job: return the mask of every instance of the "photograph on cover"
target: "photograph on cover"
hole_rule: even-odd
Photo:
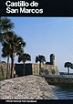
[[[68,100],[68,99],[72,100],[73,98],[73,47],[72,49],[73,43],[73,17],[0,17],[0,99],[14,99],[12,100],[6,100],[6,102],[38,102],[35,100],[53,100],[51,99],[56,100],[54,99],[61,100]]]

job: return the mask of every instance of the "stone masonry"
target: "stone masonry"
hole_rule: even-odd
[[[8,68],[8,72],[7,69],[7,64],[5,63],[0,63],[0,78],[6,78],[6,76],[7,74],[9,79],[10,78],[10,74],[11,72],[10,67],[11,67],[9,63]]]
[[[39,75],[39,69],[40,71],[42,72],[40,74],[43,75],[60,75],[58,70],[57,66],[51,65],[41,64],[41,69],[40,69],[39,68],[39,64],[29,64],[31,63],[27,64],[29,63],[25,64],[25,75]],[[24,69],[23,64],[15,64],[15,69],[18,76],[22,76],[23,72],[23,67]]]
[[[60,75],[59,71],[58,70],[57,66],[51,65],[49,65],[41,64],[41,70],[40,68],[41,74],[42,75]],[[39,64],[32,64],[32,67],[33,75],[39,75]]]
[[[57,66],[51,65],[41,64],[41,70],[40,68],[41,74],[42,75],[60,75],[58,70]],[[32,64],[30,63],[28,64],[29,63],[25,64],[25,75],[39,75],[39,64]],[[9,79],[10,77],[11,71],[10,67],[10,63],[9,65],[8,72],[7,69],[7,64],[5,63],[0,63],[0,78],[3,78],[1,77],[6,78],[6,76],[7,74]],[[19,76],[23,76],[23,71],[24,67],[23,64],[15,64],[14,70],[15,68],[16,72],[16,75]]]
[[[50,55],[50,60],[49,64],[44,63],[46,64],[41,64],[41,68],[40,70],[39,64],[29,63],[25,64],[25,75],[40,75],[38,74],[45,75],[60,75],[60,74],[56,65],[55,55],[53,54]],[[11,71],[11,67],[10,69],[11,65],[9,63],[9,67],[7,71],[7,64],[5,63],[0,63],[0,78],[10,78]],[[16,76],[23,76],[24,65],[22,64],[14,64],[14,69],[16,72]]]
[[[51,87],[46,81],[45,79],[39,76],[35,76],[31,75],[29,76],[21,77],[9,79],[8,80],[0,81],[0,99],[42,99],[40,100],[49,99],[47,100],[52,99],[58,99],[54,92],[53,91]]]

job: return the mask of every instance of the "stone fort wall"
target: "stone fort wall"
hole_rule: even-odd
[[[9,79],[10,78],[10,74],[11,72],[10,67],[11,67],[9,63],[8,67],[9,65],[8,70],[7,72],[7,64],[5,63],[0,63],[0,78],[6,78],[7,74]]]
[[[44,65],[46,64],[43,65],[42,63],[41,68],[41,75],[53,75],[51,74],[55,75],[59,75],[59,72],[57,66],[51,65]],[[39,64],[25,64],[25,75],[39,75]],[[0,63],[0,78],[3,78],[1,77],[6,78],[6,76],[7,74],[9,79],[10,77],[11,69],[10,71],[11,67],[9,63],[9,65],[8,72],[7,69],[7,64],[5,63]],[[23,64],[16,64],[15,63],[14,68],[16,72],[16,75],[19,76],[23,76],[23,72],[24,66]]]
[[[40,72],[41,70],[41,75],[52,75],[52,74],[56,75],[60,75],[59,71],[58,70],[57,66],[51,65],[44,65],[46,64],[42,65],[44,64],[41,65],[41,69]],[[32,70],[33,68],[32,72],[33,70],[33,75],[39,75],[39,64],[32,64]]]

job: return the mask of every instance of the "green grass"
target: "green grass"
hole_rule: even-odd
[[[0,78],[0,81],[7,79],[5,78]]]

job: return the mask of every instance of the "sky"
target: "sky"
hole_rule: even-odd
[[[22,37],[26,43],[26,47],[24,48],[24,52],[30,54],[31,56],[31,62],[29,61],[26,62],[31,63],[35,63],[35,57],[39,55],[44,55],[46,59],[46,61],[50,62],[50,54],[54,54],[56,58],[56,66],[57,66],[59,71],[62,72],[67,72],[67,68],[64,68],[64,63],[67,62],[72,62],[73,64],[73,17],[6,17],[12,20],[10,21],[13,22],[15,27],[14,28],[13,30],[17,35]],[[17,63],[17,57],[15,57],[15,63]],[[69,71],[73,73],[73,69],[69,69],[71,70]]]

